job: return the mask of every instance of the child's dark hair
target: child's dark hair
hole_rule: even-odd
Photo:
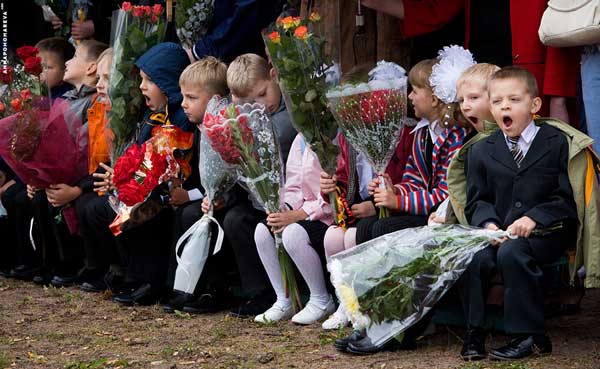
[[[65,62],[73,57],[75,50],[73,46],[65,39],[60,37],[52,37],[40,40],[35,46],[40,51],[52,53],[59,58],[59,63],[64,66]]]
[[[108,45],[98,41],[94,40],[82,40],[78,47],[84,47],[86,50],[86,56],[88,61],[96,61],[101,54],[108,48]]]
[[[539,92],[536,79],[534,75],[528,70],[524,68],[512,66],[507,66],[495,72],[491,77],[490,82],[497,80],[508,79],[515,79],[524,82],[526,86],[528,93],[534,98],[539,96]]]

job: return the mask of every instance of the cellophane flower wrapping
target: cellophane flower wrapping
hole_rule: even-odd
[[[141,145],[135,144],[130,145],[124,153],[117,160],[115,164],[113,182],[116,188],[116,196],[111,196],[111,204],[117,215],[110,227],[113,233],[117,236],[121,231],[121,226],[129,220],[131,224],[140,225],[158,213],[164,205],[156,201],[149,202],[146,206],[142,207],[155,190],[172,179],[180,177],[181,169],[180,164],[175,156],[174,151],[183,145],[185,149],[191,147],[193,137],[190,133],[181,131],[178,127],[170,126],[166,127],[158,127],[151,138]],[[168,185],[163,192],[168,192]]]
[[[369,73],[370,81],[357,84],[344,84],[329,90],[326,95],[332,112],[347,141],[355,148],[363,153],[380,177],[381,186],[386,187],[381,175],[386,169],[398,143],[406,118],[407,108],[407,80],[405,70],[396,64],[383,61],[379,61],[377,66]],[[386,208],[381,208],[380,213],[380,219],[389,215]]]
[[[327,100],[325,94],[329,86],[336,83],[339,78],[339,73],[336,65],[327,58],[324,51],[325,39],[313,33],[316,24],[322,19],[316,12],[307,18],[293,17],[278,18],[263,34],[263,39],[272,63],[276,70],[280,86],[286,107],[291,116],[294,127],[298,132],[302,134],[308,144],[318,157],[322,168],[326,173],[335,174],[339,149],[333,142],[337,134],[337,125],[333,116],[327,107]],[[329,196],[335,220],[337,218],[337,201],[334,192]]]
[[[39,188],[46,188],[53,184],[63,183],[73,185],[87,174],[88,158],[88,135],[87,126],[83,125],[78,115],[71,110],[68,101],[57,99],[50,109],[48,108],[49,98],[35,99],[29,108],[0,120],[0,154],[15,173],[24,182]]]
[[[207,137],[216,153],[228,164],[235,165],[239,180],[246,184],[253,197],[258,200],[265,211],[272,213],[283,211],[282,193],[284,177],[283,168],[279,144],[273,128],[273,124],[264,106],[260,104],[250,104],[236,105],[218,97],[213,97],[208,104],[202,126],[203,134]],[[297,288],[293,263],[283,247],[280,232],[275,236],[286,292],[292,299],[294,308],[298,309],[301,304]]]
[[[143,96],[139,88],[141,78],[135,63],[138,58],[153,46],[163,41],[165,36],[166,24],[163,18],[163,8],[159,5],[151,6],[133,6],[125,1],[121,8],[113,13],[111,41],[114,51],[111,68],[108,93],[111,106],[109,126],[112,132],[110,139],[112,143],[111,162],[121,155],[133,139],[136,128],[142,117],[142,109],[145,105]]]
[[[205,35],[211,23],[214,7],[214,0],[178,0],[175,12],[176,30],[177,35],[183,47],[190,49],[194,47],[195,43]]]
[[[202,133],[200,144],[199,169],[201,183],[205,191],[206,195],[211,201],[211,203],[217,199],[222,198],[225,193],[235,185],[237,178],[234,166],[225,162],[220,156],[212,147],[210,142],[205,133]]]
[[[360,329],[366,328],[367,334],[374,344],[380,346],[395,337],[401,340],[404,331],[423,317],[458,280],[470,263],[474,254],[488,246],[490,241],[507,236],[507,232],[463,227],[459,225],[440,225],[438,226],[410,228],[394,232],[364,243],[356,247],[332,256],[328,265],[337,294],[355,328]]]

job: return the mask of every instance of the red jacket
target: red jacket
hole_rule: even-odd
[[[577,83],[579,67],[579,60],[577,48],[555,48],[545,47],[539,40],[538,31],[542,15],[546,7],[547,0],[510,0],[510,12],[512,43],[512,53],[514,65],[526,68],[534,74],[537,80],[540,93],[544,95],[573,97],[577,96]],[[470,0],[404,0],[405,19],[402,24],[403,35],[407,38],[431,32],[441,28],[464,9],[465,13],[465,47],[469,48],[470,30]],[[548,104],[544,104],[546,109],[542,114],[547,113]]]

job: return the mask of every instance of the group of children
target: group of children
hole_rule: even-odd
[[[505,329],[512,339],[507,345],[491,352],[495,359],[514,359],[552,350],[544,329],[540,265],[557,259],[574,236],[577,214],[567,170],[569,143],[559,129],[532,118],[541,106],[534,77],[525,69],[478,64],[466,69],[457,83],[456,101],[448,103],[436,96],[430,78],[438,59],[421,60],[409,71],[410,99],[419,122],[415,127],[405,126],[384,177],[384,188],[364,156],[352,148],[340,133],[336,140],[341,150],[335,175],[324,173],[316,155],[293,127],[274,72],[266,59],[252,53],[239,56],[228,66],[210,56],[190,64],[185,50],[175,43],[161,43],[153,47],[137,60],[147,112],[137,128],[136,143],[148,141],[153,127],[170,123],[194,134],[192,173],[183,183],[174,182],[169,191],[168,204],[147,222],[123,226],[121,235],[114,236],[109,227],[116,215],[110,203],[113,171],[106,155],[90,165],[90,174],[77,183],[55,185],[40,190],[9,176],[0,190],[8,214],[10,242],[3,241],[3,252],[13,257],[3,265],[2,275],[60,287],[76,284],[89,293],[112,289],[114,301],[123,305],[163,303],[166,313],[178,310],[201,314],[230,308],[235,317],[253,317],[258,324],[288,319],[304,325],[322,322],[323,329],[337,329],[350,323],[342,307],[337,308],[326,270],[327,257],[396,230],[447,221],[435,211],[448,196],[447,171],[452,160],[469,140],[478,140],[468,148],[465,170],[467,180],[465,216],[472,226],[507,230],[520,237],[490,246],[478,254],[460,284],[468,327],[461,355],[466,359],[485,358],[485,298],[490,275],[500,271],[505,283]],[[199,131],[208,102],[213,95],[228,97],[235,103],[256,102],[264,105],[272,119],[285,164],[284,202],[290,210],[268,214],[252,202],[243,186],[237,185],[220,199],[208,199],[199,180],[198,163]],[[110,104],[107,92],[113,50],[98,41],[82,41],[73,53],[69,44],[56,38],[38,43],[44,66],[44,78],[54,97],[67,100],[86,122],[104,115]],[[175,243],[207,211],[211,202],[225,233],[225,247],[215,255],[210,254],[194,294],[172,291],[176,264]],[[303,309],[295,313],[284,288],[274,237],[277,232],[309,291],[309,298]],[[335,226],[327,194],[338,190],[348,203],[346,227]],[[335,344],[351,352],[370,352],[360,342],[366,337],[359,331]],[[54,219],[61,208],[65,219],[69,207],[77,223],[76,232]],[[477,134],[493,121],[498,129],[481,140]],[[392,211],[390,218],[378,219],[377,209],[385,206]],[[34,218],[35,251],[30,245],[30,218]],[[232,285],[242,287],[234,294]]]

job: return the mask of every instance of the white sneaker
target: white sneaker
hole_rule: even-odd
[[[326,320],[322,324],[322,328],[325,330],[336,330],[341,327],[345,327],[349,324],[349,320],[346,315],[344,309],[341,304],[336,311]]]
[[[321,321],[333,313],[335,309],[335,305],[330,295],[329,300],[325,306],[321,307],[311,300],[307,304],[303,309],[292,317],[292,322],[298,324],[304,325],[308,325],[318,321]]]
[[[293,312],[291,304],[282,306],[276,302],[274,305],[262,314],[256,316],[254,320],[256,322],[265,324],[282,320],[286,320],[293,316]]]

